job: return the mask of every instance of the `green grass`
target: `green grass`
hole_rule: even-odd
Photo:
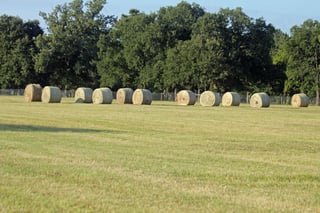
[[[108,105],[74,104],[71,99],[63,99],[62,104],[26,103],[22,97],[2,97],[0,99],[0,212],[320,212],[320,107],[296,108],[274,105],[265,109],[254,109],[247,105],[228,108],[224,107],[178,106],[171,102],[153,102],[151,106],[120,105],[116,104]]]

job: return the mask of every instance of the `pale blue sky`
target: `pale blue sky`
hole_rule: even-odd
[[[192,1],[186,1],[190,3],[195,2],[205,8],[207,12],[216,12],[221,8],[229,7],[230,8],[242,7],[245,13],[252,18],[256,18],[263,17],[267,23],[271,23],[277,28],[279,28],[285,32],[289,33],[291,27],[295,25],[301,25],[305,20],[309,19],[320,20],[320,0],[196,0]],[[30,19],[38,19],[44,29],[45,26],[43,20],[39,15],[39,11],[50,13],[56,5],[71,2],[71,0],[0,0],[0,15],[4,14],[18,16],[26,21]],[[174,6],[181,1],[179,0],[164,0],[160,1],[152,0],[139,0],[134,1],[126,0],[109,0],[103,11],[107,15],[114,15],[119,16],[122,14],[127,14],[130,9],[134,8],[146,13],[154,12],[163,6]]]

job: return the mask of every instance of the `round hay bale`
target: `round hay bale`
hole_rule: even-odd
[[[222,97],[222,106],[239,106],[240,104],[240,95],[238,93],[234,92],[226,92]]]
[[[99,89],[95,89],[93,92],[92,98],[93,104],[111,104],[113,99],[113,95],[112,91],[108,88],[97,88]]]
[[[47,103],[60,103],[61,101],[62,95],[61,90],[57,87],[49,86],[45,86],[42,91],[42,95],[41,98],[42,102]]]
[[[302,93],[298,93],[300,94],[294,94],[292,97],[291,101],[291,105],[294,107],[308,107],[309,105],[309,98],[306,94]]]
[[[132,99],[133,104],[140,105],[150,105],[152,102],[152,94],[149,90],[145,89],[136,89],[133,94]]]
[[[116,96],[117,102],[120,104],[132,104],[132,102],[133,90],[130,88],[121,88],[117,90]]]
[[[81,87],[77,89],[75,93],[75,103],[92,103],[92,94],[93,92],[91,88]]]
[[[250,101],[250,106],[253,107],[258,108],[262,108],[269,107],[270,105],[270,99],[268,95],[269,94],[267,94],[263,92],[259,93],[256,93],[251,96]]]
[[[200,98],[200,102],[201,106],[219,106],[221,102],[221,98],[220,94],[215,92],[209,91],[204,91],[206,92],[201,93]]]
[[[179,105],[193,105],[195,104],[197,99],[196,98],[196,94],[189,90],[182,90],[178,92],[176,97],[176,101],[177,101]]]
[[[39,84],[28,84],[26,87],[24,92],[25,100],[26,101],[28,102],[41,101],[42,89],[41,85]]]

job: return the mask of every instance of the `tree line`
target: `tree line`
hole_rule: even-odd
[[[161,7],[158,11],[147,14],[136,9],[131,9],[128,14],[118,17],[102,14],[102,10],[107,0],[73,0],[72,2],[56,6],[51,13],[39,12],[47,25],[47,30],[41,28],[38,20],[24,21],[16,16],[0,15],[0,88],[23,88],[27,83],[35,82],[45,85],[53,85],[65,89],[74,89],[80,86],[85,86],[94,88],[107,86],[115,90],[121,87],[144,88],[159,92],[186,89],[197,91],[211,90],[221,92],[231,91],[252,92],[264,91],[270,94],[289,94],[303,92],[311,96],[316,96],[319,104],[320,72],[319,66],[320,58],[320,23],[315,20],[306,20],[301,26],[293,26],[289,35],[269,24],[262,18],[254,19],[245,14],[241,8],[232,9],[226,8],[214,13],[206,12],[200,5],[183,1],[175,6]]]

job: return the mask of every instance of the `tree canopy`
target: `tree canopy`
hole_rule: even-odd
[[[25,22],[18,17],[3,15],[0,18],[0,88],[20,88],[24,86],[29,82],[32,82],[36,80],[36,76],[34,68],[34,58],[38,52],[34,42],[36,37],[42,34],[43,32],[39,25],[39,21],[31,21]]]
[[[113,88],[126,86],[145,87],[156,91],[184,88],[199,90],[213,89],[223,91],[234,89],[243,91],[248,90],[253,91],[266,88],[269,92],[282,93],[278,90],[272,90],[273,75],[284,76],[276,73],[284,71],[275,68],[272,62],[271,51],[274,44],[273,35],[275,30],[272,25],[267,25],[263,19],[254,20],[249,17],[239,8],[234,10],[228,9],[223,9],[216,14],[206,13],[199,5],[182,2],[175,7],[165,7],[154,13],[149,14],[141,13],[137,10],[132,10],[129,15],[122,16],[111,30],[109,35],[101,38],[99,45],[100,50],[98,66],[98,71],[101,76],[102,84]]]
[[[122,87],[147,88],[153,91],[171,91],[177,89],[188,89],[201,91],[212,90],[223,92],[230,90],[254,92],[263,91],[272,94],[292,94],[298,92],[304,92],[319,99],[320,75],[319,67],[320,41],[320,26],[318,21],[308,20],[300,26],[293,26],[290,36],[269,24],[262,18],[254,19],[245,14],[241,8],[230,9],[226,7],[215,13],[206,12],[200,5],[183,1],[175,6],[162,7],[157,11],[148,14],[132,9],[118,18],[102,14],[102,10],[107,0],[74,0],[69,3],[56,6],[51,13],[39,13],[49,27],[43,32],[37,20],[25,22],[18,17],[4,15],[0,16],[0,88],[20,88],[31,82],[37,82],[43,85],[54,85],[64,89],[72,89],[80,86],[97,87],[107,86],[116,89]]]
[[[48,14],[41,12],[40,15],[47,23],[49,33],[38,37],[36,42],[37,46],[41,51],[36,57],[35,68],[41,77],[41,81],[45,84],[49,84],[58,86],[62,88],[75,88],[80,85],[94,87],[98,86],[99,77],[94,62],[97,58],[97,54],[98,50],[97,45],[100,36],[107,33],[109,29],[109,25],[113,23],[113,17],[107,17],[101,14],[101,11],[106,2],[105,0],[95,0],[85,3],[81,0],[75,0],[70,3],[56,6],[52,13]]]
[[[317,100],[317,103],[319,106],[320,80],[320,22],[311,20],[307,20],[300,26],[294,26],[291,30],[292,35],[287,43],[288,65],[286,73],[288,77],[285,86],[285,92],[291,94],[295,92],[302,92],[306,93],[311,96],[316,96]]]

